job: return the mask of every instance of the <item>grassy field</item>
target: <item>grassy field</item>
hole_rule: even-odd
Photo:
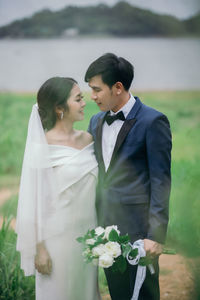
[[[173,245],[179,252],[191,257],[200,256],[200,220],[199,215],[200,209],[199,192],[200,170],[200,91],[169,91],[167,92],[141,92],[137,94],[144,103],[155,108],[164,113],[168,116],[171,126],[173,138],[172,165],[172,188],[170,202],[170,220],[168,234],[168,244]],[[0,189],[5,187],[12,188],[18,186],[25,142],[27,129],[27,125],[32,105],[36,102],[34,94],[16,94],[0,93]],[[0,278],[5,265],[5,261],[9,261],[9,254],[18,265],[18,257],[14,249],[16,236],[7,229],[8,235],[6,239],[5,231],[3,234],[1,228],[1,243],[4,239],[6,247],[1,246],[0,251],[0,256],[5,258],[0,260]],[[91,116],[98,111],[97,107],[90,99],[87,93],[85,96],[87,103],[85,110],[85,120],[76,124],[76,128],[86,130]],[[0,215],[16,215],[17,197],[14,196],[0,208]],[[8,296],[0,299],[27,299]],[[102,289],[105,289],[104,278],[101,273],[101,277]],[[19,281],[18,284],[18,289],[24,289],[24,286],[20,287]],[[195,268],[195,272],[199,272],[199,269]],[[0,296],[2,287],[0,286]],[[32,280],[30,284],[32,287]]]

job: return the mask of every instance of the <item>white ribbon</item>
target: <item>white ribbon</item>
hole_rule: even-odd
[[[138,249],[138,253],[136,257],[134,259],[130,259],[129,254],[127,254],[127,258],[128,262],[132,265],[138,265],[137,270],[136,278],[134,288],[133,294],[131,300],[137,300],[139,296],[139,293],[146,276],[146,266],[142,266],[138,264],[141,257],[145,257],[146,256],[146,252],[144,248],[144,241],[140,239],[136,241],[131,245],[132,249]],[[151,264],[149,265],[148,266],[151,273],[152,274],[156,273],[155,272],[154,268],[152,264]]]

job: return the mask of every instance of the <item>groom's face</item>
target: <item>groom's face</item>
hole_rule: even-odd
[[[117,111],[117,107],[118,105],[115,93],[116,93],[114,85],[111,89],[107,84],[105,84],[102,80],[102,79],[101,75],[97,75],[93,77],[92,77],[90,81],[89,82],[89,86],[91,87],[92,91],[91,97],[96,103],[99,107],[101,111],[106,111],[110,110]]]

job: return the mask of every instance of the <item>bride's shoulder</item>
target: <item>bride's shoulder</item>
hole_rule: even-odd
[[[58,132],[53,129],[50,130],[46,132],[45,133],[46,139],[48,144],[60,144],[60,142],[62,139],[62,138],[59,134]]]
[[[79,131],[79,137],[85,145],[92,143],[93,139],[92,135],[88,132],[84,131]]]

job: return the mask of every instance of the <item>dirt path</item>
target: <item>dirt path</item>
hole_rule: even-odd
[[[191,274],[188,270],[187,263],[184,257],[180,255],[160,255],[160,282],[161,300],[192,300],[193,282]],[[0,190],[0,206],[4,204],[11,196],[17,192],[16,190],[10,190],[5,188]],[[111,300],[109,295],[102,296],[102,300]],[[12,219],[11,226],[14,230],[15,226],[15,219]],[[3,221],[3,219],[0,215],[0,229]]]
[[[161,255],[160,260],[160,282],[161,296],[161,300],[192,300],[193,284],[192,276],[189,270],[188,271],[187,263],[184,257],[180,255]]]
[[[12,195],[13,194],[11,190],[9,189],[3,188],[5,189],[1,189],[0,192],[0,206],[4,204]]]

